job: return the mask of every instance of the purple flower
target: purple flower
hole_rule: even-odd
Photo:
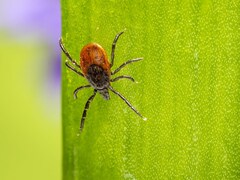
[[[0,3],[0,15],[1,19],[0,24],[0,32],[2,32],[19,43],[19,40],[24,45],[29,40],[37,44],[36,47],[45,47],[38,50],[43,54],[34,60],[31,60],[31,62],[36,62],[37,66],[34,66],[31,72],[33,75],[33,79],[40,81],[37,89],[41,91],[41,97],[46,97],[46,104],[49,101],[56,101],[56,99],[61,99],[59,98],[60,90],[60,74],[61,76],[60,67],[61,62],[60,59],[60,49],[58,45],[58,40],[61,35],[61,29],[60,0],[3,0]],[[41,70],[38,68],[42,68]],[[48,98],[50,97],[54,99]]]

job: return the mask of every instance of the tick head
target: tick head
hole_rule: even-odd
[[[109,100],[110,98],[109,92],[107,88],[102,89],[98,90],[98,91],[102,96],[105,100]]]

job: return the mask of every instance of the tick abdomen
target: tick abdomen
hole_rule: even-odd
[[[81,69],[84,75],[85,75],[88,73],[89,69],[92,64],[97,65],[103,69],[109,76],[110,74],[110,64],[107,58],[107,55],[105,51],[99,44],[95,43],[91,43],[83,47],[80,54],[80,63]]]

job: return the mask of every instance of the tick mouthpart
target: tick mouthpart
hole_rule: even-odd
[[[110,98],[110,97],[109,93],[108,88],[105,88],[101,89],[97,89],[97,90],[102,96],[105,100],[109,100]]]

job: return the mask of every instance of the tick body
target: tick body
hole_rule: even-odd
[[[108,88],[110,84],[110,77],[111,73],[110,68],[110,64],[107,58],[107,56],[105,50],[99,45],[95,43],[91,43],[83,47],[80,54],[80,66],[83,73],[83,74],[89,82],[91,86],[99,92],[104,98],[108,100],[109,98]]]
[[[80,65],[78,65],[76,61],[72,58],[66,49],[63,44],[62,39],[60,39],[59,43],[62,50],[64,52],[68,59],[65,63],[67,67],[79,75],[87,79],[89,83],[88,85],[78,87],[73,92],[75,100],[79,91],[83,89],[92,87],[94,90],[93,95],[89,97],[85,105],[81,120],[80,126],[80,130],[82,130],[84,126],[84,122],[86,118],[88,108],[97,93],[101,94],[105,100],[110,100],[109,90],[120,97],[135,113],[145,120],[147,119],[141,115],[131,104],[127,99],[118,92],[111,87],[111,82],[117,81],[121,79],[128,79],[134,82],[134,80],[131,76],[123,75],[116,77],[112,79],[111,76],[116,74],[118,72],[124,67],[128,64],[142,60],[144,58],[138,58],[132,59],[127,61],[121,65],[115,70],[111,72],[111,69],[114,63],[114,59],[115,55],[114,54],[117,41],[120,36],[124,33],[120,31],[120,33],[116,35],[112,44],[111,59],[111,64],[108,60],[106,52],[100,45],[96,43],[92,43],[85,45],[82,49],[80,53]]]

